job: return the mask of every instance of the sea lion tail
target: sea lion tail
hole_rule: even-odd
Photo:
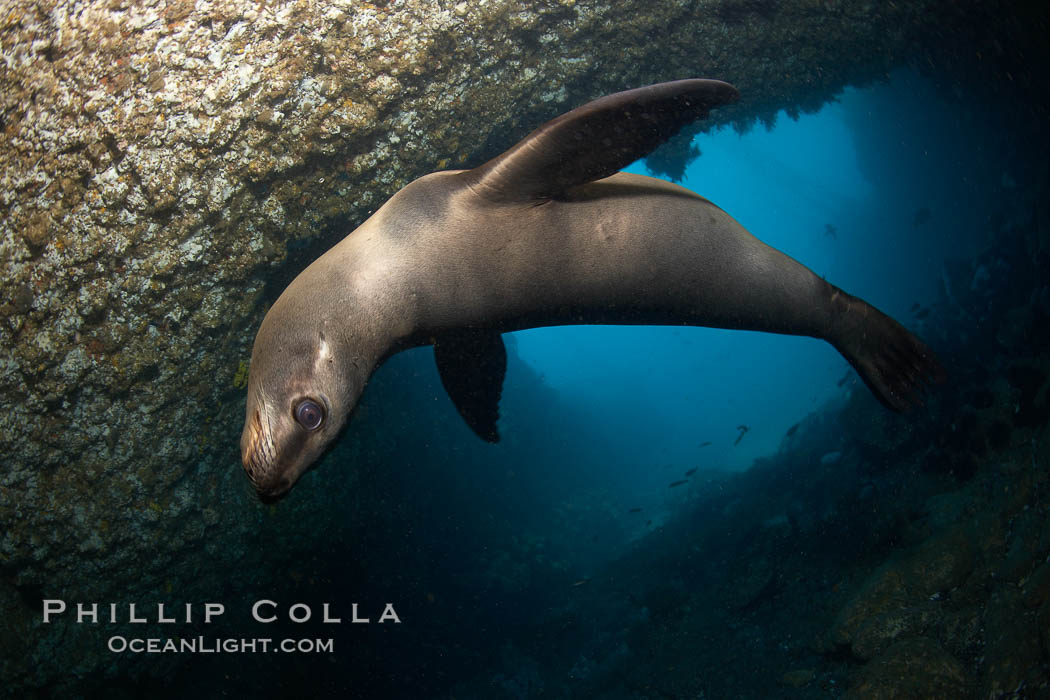
[[[922,394],[928,386],[945,381],[947,375],[933,351],[899,323],[863,300],[836,289],[834,295],[834,303],[843,314],[843,323],[832,343],[850,363],[876,397],[887,407],[897,412],[903,412],[923,404]]]

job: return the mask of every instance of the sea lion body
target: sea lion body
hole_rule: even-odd
[[[502,155],[475,169],[432,173],[405,186],[351,234],[305,269],[275,302],[261,325],[253,350],[241,447],[243,465],[263,501],[281,498],[340,433],[374,369],[391,354],[410,347],[433,344],[441,380],[461,415],[482,439],[498,441],[498,406],[507,359],[500,333],[534,327],[573,324],[666,324],[707,326],[806,335],[829,341],[847,358],[883,404],[897,411],[911,406],[924,383],[942,372],[928,348],[892,319],[813,274],[807,267],[759,241],[719,207],[685,188],[653,178],[617,172],[706,110],[736,98],[734,88],[718,81],[689,80],[662,84],[601,98],[548,123]]]
[[[651,177],[622,173],[577,188],[570,198],[534,203],[491,203],[461,184],[459,170],[426,175],[401,191],[356,232],[315,263],[343,277],[342,286],[381,284],[402,313],[397,349],[432,343],[441,333],[464,326],[505,332],[535,327],[574,324],[663,324],[694,325],[822,336],[829,330],[831,287],[798,262],[759,241],[719,207],[688,189]]]

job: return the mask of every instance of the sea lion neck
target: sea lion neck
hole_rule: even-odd
[[[263,376],[287,374],[296,357],[314,357],[323,342],[342,375],[353,379],[355,384],[366,381],[372,370],[396,348],[400,347],[412,328],[410,308],[398,313],[389,313],[393,305],[402,306],[399,278],[389,255],[384,255],[369,231],[366,223],[358,231],[324,254],[300,273],[272,305],[257,334],[252,361],[252,373]]]

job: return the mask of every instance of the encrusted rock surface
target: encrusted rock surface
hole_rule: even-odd
[[[62,2],[5,0],[0,6],[0,426],[0,598],[3,648],[34,639],[21,653],[3,655],[3,675],[17,687],[50,681],[26,670],[81,644],[75,635],[48,634],[18,606],[45,597],[130,600],[156,590],[178,591],[186,599],[213,581],[200,572],[220,563],[265,577],[264,557],[293,552],[295,539],[338,511],[341,496],[307,486],[279,511],[261,508],[243,486],[236,449],[243,408],[241,391],[251,340],[268,302],[306,261],[350,230],[403,184],[428,171],[479,163],[542,121],[591,97],[648,82],[698,75],[732,80],[745,94],[741,103],[714,115],[721,122],[769,121],[777,109],[814,109],[847,83],[869,80],[917,56],[917,46],[959,3],[826,0],[619,3],[610,1],[480,2],[158,1]],[[78,653],[84,674],[99,660]]]
[[[884,698],[927,698],[931,700],[963,700],[974,696],[973,682],[962,665],[935,642],[924,637],[916,637],[897,643],[881,656],[863,668],[857,681],[845,697],[853,699],[878,700]]]

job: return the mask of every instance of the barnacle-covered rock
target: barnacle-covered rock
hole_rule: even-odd
[[[961,663],[932,640],[925,637],[915,637],[895,644],[883,654],[862,668],[846,696],[852,700],[873,700],[896,698],[961,699],[974,697],[974,682]]]

